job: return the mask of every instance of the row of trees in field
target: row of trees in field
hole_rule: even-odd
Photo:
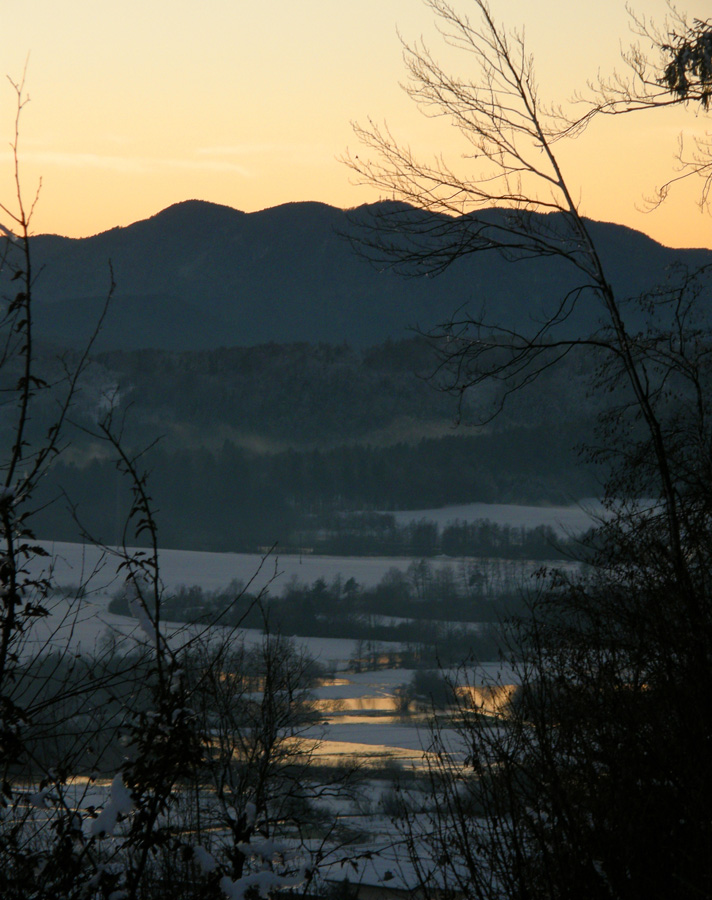
[[[228,627],[252,628],[289,636],[341,638],[369,645],[371,657],[388,655],[395,666],[409,668],[454,666],[464,659],[497,660],[501,639],[501,620],[523,610],[522,593],[533,578],[532,569],[507,560],[462,561],[456,569],[448,565],[434,566],[425,559],[412,562],[405,572],[393,567],[375,586],[365,587],[352,578],[337,577],[330,584],[320,577],[310,585],[294,580],[285,585],[280,596],[257,598],[238,583],[217,591],[205,591],[198,586],[180,587],[163,600],[162,613],[167,621],[202,625],[217,621]],[[119,615],[134,616],[128,593],[121,589],[109,604],[109,611]]]
[[[582,552],[582,541],[576,537],[559,535],[551,526],[543,525],[529,527],[495,523],[487,519],[477,519],[471,522],[456,520],[443,526],[426,518],[399,524],[393,514],[359,513],[309,517],[291,533],[293,546],[310,549],[317,553],[350,556],[370,555],[422,557],[446,556],[453,557],[474,557],[513,560],[570,560]]]
[[[330,633],[334,636],[349,637],[349,624],[338,624],[338,619],[352,617],[365,625],[369,619],[383,621],[401,618],[423,621],[438,620],[453,622],[497,622],[517,605],[522,606],[521,598],[527,584],[535,575],[531,566],[508,560],[461,560],[456,567],[446,564],[437,566],[425,559],[412,561],[405,571],[395,567],[388,570],[378,583],[370,587],[362,585],[352,577],[346,579],[339,575],[329,583],[323,578],[318,578],[310,585],[293,578],[283,587],[279,595],[258,597],[240,582],[234,582],[225,588],[209,591],[196,585],[178,587],[164,600],[163,608],[166,618],[176,622],[208,622],[218,615],[226,624],[233,625],[240,621],[250,624],[245,627],[264,628],[307,636]],[[122,587],[109,602],[109,610],[120,615],[136,616],[126,590]]]

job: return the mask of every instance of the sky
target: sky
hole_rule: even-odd
[[[178,201],[199,198],[251,212],[290,201],[315,200],[346,208],[379,199],[378,190],[357,183],[341,159],[346,152],[363,153],[353,132],[352,121],[385,123],[424,160],[441,153],[469,173],[460,138],[449,124],[424,117],[399,86],[404,79],[401,38],[411,43],[423,36],[439,58],[449,58],[433,27],[433,13],[418,0],[49,0],[0,0],[0,73],[17,82],[24,76],[29,103],[23,108],[19,152],[24,194],[31,199],[42,179],[32,230],[81,237],[143,219]],[[700,185],[689,180],[656,211],[647,211],[646,198],[673,174],[678,137],[712,132],[712,115],[681,108],[599,121],[574,142],[556,145],[567,177],[585,215],[634,227],[668,246],[712,246],[712,219],[697,206]],[[534,59],[541,98],[564,103],[589,80],[620,67],[620,50],[635,40],[623,0],[580,4],[565,0],[490,0],[495,19],[522,30]],[[15,97],[10,82],[0,83],[0,203],[14,200],[13,169],[9,146],[14,133]],[[662,23],[666,11],[665,0],[638,0],[638,10]],[[690,16],[708,17],[708,0],[691,0],[683,7]],[[471,9],[471,0],[453,0],[459,10]]]

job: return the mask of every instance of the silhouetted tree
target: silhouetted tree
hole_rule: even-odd
[[[126,603],[137,624],[137,633],[124,644],[117,640],[104,641],[91,656],[78,651],[75,632],[86,615],[86,583],[61,594],[53,580],[53,561],[32,533],[39,484],[67,443],[69,414],[88,364],[91,343],[77,359],[63,358],[57,383],[49,383],[38,371],[34,343],[34,271],[29,236],[34,204],[25,205],[20,178],[19,123],[26,100],[21,82],[13,85],[17,106],[14,137],[15,203],[0,205],[11,226],[0,239],[0,273],[12,291],[0,308],[0,385],[12,439],[0,456],[0,893],[5,898],[113,898],[242,896],[256,885],[263,892],[301,884],[308,876],[272,842],[270,811],[265,797],[274,780],[276,747],[303,698],[306,657],[290,652],[287,643],[265,647],[260,714],[247,726],[253,744],[261,748],[244,762],[258,767],[261,795],[241,804],[252,824],[239,832],[240,848],[229,830],[210,852],[184,825],[206,813],[201,779],[216,757],[205,719],[206,707],[192,708],[192,698],[205,700],[207,684],[213,686],[213,717],[226,733],[214,656],[198,671],[190,651],[204,633],[167,635],[163,620],[164,593],[158,557],[158,529],[142,453],[128,453],[111,410],[95,425],[92,437],[103,438],[128,486],[130,500],[118,547],[103,546],[104,561],[124,583]],[[56,413],[45,433],[36,429],[35,411],[45,398]],[[213,647],[233,642],[234,630],[218,631]],[[97,799],[97,777],[111,780]],[[185,812],[184,803],[193,802],[192,817]],[[142,541],[145,550],[130,549]],[[114,286],[108,285],[107,306]]]
[[[710,51],[712,47],[712,20],[690,19],[669,3],[669,16],[661,27],[643,15],[630,11],[634,29],[642,40],[623,53],[624,69],[608,77],[599,77],[593,95],[582,98],[587,111],[568,122],[565,130],[570,134],[580,133],[598,114],[617,115],[662,108],[681,103],[699,105],[703,111],[708,111],[712,94],[712,66],[710,62]],[[658,187],[652,205],[661,203],[674,185],[690,177],[700,177],[702,181],[700,206],[709,210],[710,192],[712,188],[712,145],[708,134],[679,137],[677,174]]]
[[[587,221],[581,215],[556,154],[556,141],[582,127],[539,101],[532,63],[521,37],[499,28],[484,0],[474,0],[472,20],[442,0],[428,0],[447,42],[468,54],[470,77],[450,74],[422,44],[405,47],[411,96],[433,114],[446,116],[462,132],[472,173],[464,176],[442,159],[425,164],[376,125],[356,131],[376,155],[348,160],[360,176],[417,207],[390,206],[362,233],[365,252],[410,273],[437,273],[466,254],[497,252],[522,265],[536,257],[555,257],[570,268],[573,288],[530,321],[507,324],[463,312],[432,335],[449,389],[460,394],[493,386],[493,413],[567,355],[589,345],[601,349],[603,361],[593,389],[612,391],[617,408],[602,418],[590,452],[614,465],[604,493],[609,515],[589,542],[589,573],[579,578],[560,572],[543,579],[526,615],[510,625],[507,658],[521,686],[516,701],[500,706],[494,728],[472,669],[463,669],[460,681],[460,745],[436,730],[429,763],[434,812],[415,816],[405,803],[400,823],[424,892],[436,897],[442,886],[475,898],[688,898],[712,893],[711,840],[712,763],[708,753],[712,732],[706,697],[712,687],[712,487],[711,450],[712,331],[708,317],[709,272],[671,272],[668,284],[648,288],[635,302],[645,313],[645,327],[634,330],[627,325],[631,305],[613,291]],[[594,329],[576,331],[577,316],[583,306],[598,310]],[[659,93],[671,90],[660,71],[653,80]]]

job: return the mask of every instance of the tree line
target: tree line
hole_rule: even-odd
[[[524,611],[522,588],[531,574],[512,562],[492,560],[463,561],[456,567],[432,564],[426,560],[414,560],[405,572],[393,567],[374,587],[363,586],[353,578],[336,577],[329,583],[322,577],[307,585],[293,579],[278,596],[255,596],[238,583],[211,592],[196,585],[181,587],[163,596],[162,611],[166,620],[197,625],[216,622],[227,628],[246,627],[286,636],[339,638],[356,641],[362,648],[356,666],[366,666],[365,654],[395,667],[417,668],[459,664],[464,658],[497,659],[502,640],[501,623],[508,617]],[[119,615],[133,616],[129,592],[122,588],[109,603],[109,611]],[[388,650],[379,646],[384,642],[392,645]]]
[[[518,560],[568,560],[581,557],[583,546],[581,538],[562,536],[547,524],[529,527],[495,523],[487,519],[479,519],[471,522],[456,520],[442,526],[426,517],[399,525],[394,514],[363,513],[318,515],[310,516],[292,533],[293,547],[318,553],[342,556],[368,555],[426,557],[444,556],[455,557],[479,557]]]
[[[251,551],[278,541],[282,547],[319,546],[322,552],[377,553],[477,553],[487,542],[486,536],[452,531],[439,537],[427,535],[426,530],[398,528],[389,520],[347,518],[342,524],[334,514],[357,510],[422,509],[469,502],[569,503],[577,498],[596,495],[598,484],[593,471],[576,467],[577,455],[570,447],[571,433],[543,427],[467,438],[450,436],[388,446],[351,445],[305,451],[289,450],[273,454],[256,453],[225,441],[219,450],[197,449],[172,450],[159,444],[146,455],[164,545],[174,548]],[[57,460],[39,487],[43,506],[36,519],[41,537],[74,540],[81,532],[70,510],[88,533],[108,543],[114,542],[131,500],[111,459],[97,458],[87,464]],[[490,532],[493,554],[520,553],[519,538]],[[538,559],[542,551],[530,542],[531,552]],[[328,534],[316,534],[326,521]],[[471,538],[475,543],[468,552],[467,545]]]

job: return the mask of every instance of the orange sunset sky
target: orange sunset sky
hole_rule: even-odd
[[[396,135],[425,158],[440,153],[456,161],[464,149],[452,127],[423,117],[398,86],[404,75],[398,31],[409,42],[423,36],[441,56],[430,10],[416,0],[121,0],[0,0],[0,54],[2,73],[19,80],[28,59],[26,89],[31,99],[23,114],[20,152],[25,191],[32,194],[41,176],[42,189],[33,230],[80,237],[143,219],[178,201],[196,197],[251,211],[290,201],[316,200],[347,208],[379,198],[375,190],[354,184],[352,173],[337,159],[348,150],[360,152],[350,121],[386,121]],[[700,183],[687,182],[657,211],[644,213],[644,198],[672,175],[678,136],[712,131],[712,114],[680,108],[599,121],[580,139],[559,147],[561,160],[585,215],[636,227],[669,246],[712,246],[712,219],[696,205]],[[491,8],[497,20],[525,29],[527,45],[535,58],[541,98],[564,102],[600,70],[620,69],[620,49],[633,41],[623,0],[598,0],[584,4],[567,0],[492,0]],[[10,84],[0,85],[0,198],[12,198],[12,161],[7,147],[13,133],[14,97]],[[636,9],[662,23],[666,10],[664,0],[639,0]],[[710,12],[707,0],[692,0],[680,9],[705,19]],[[468,11],[469,0],[453,0],[456,8]]]

